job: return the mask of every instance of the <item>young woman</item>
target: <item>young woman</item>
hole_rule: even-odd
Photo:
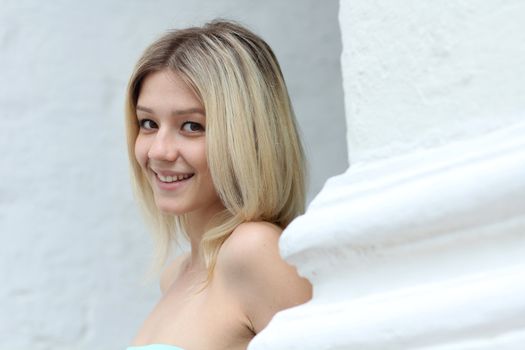
[[[304,156],[284,80],[273,52],[263,40],[245,28],[233,22],[215,21],[204,26],[169,32],[146,49],[130,79],[127,96],[127,127],[128,147],[136,193],[155,229],[159,267],[168,257],[170,244],[181,234],[189,240],[191,251],[177,258],[162,271],[160,284],[162,297],[143,325],[129,349],[237,350],[246,349],[250,340],[266,326],[276,312],[305,302],[311,298],[311,285],[279,256],[278,241],[283,229],[304,210],[305,192]]]

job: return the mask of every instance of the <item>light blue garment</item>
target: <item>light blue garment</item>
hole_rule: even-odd
[[[151,345],[137,346],[132,346],[127,348],[126,350],[183,350],[183,349],[176,346],[171,345],[159,344],[149,344]]]

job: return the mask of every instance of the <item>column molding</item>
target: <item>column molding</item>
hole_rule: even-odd
[[[253,340],[249,349],[354,349],[358,350],[387,349],[519,349],[525,339],[525,220],[525,123],[521,123],[474,138],[391,158],[354,164],[343,174],[329,180],[303,216],[296,219],[285,231],[281,239],[281,253],[286,260],[297,267],[300,274],[308,278],[314,286],[314,299],[305,305],[278,313],[266,329]]]

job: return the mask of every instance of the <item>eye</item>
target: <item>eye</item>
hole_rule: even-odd
[[[204,127],[200,124],[195,122],[187,121],[183,123],[182,127],[181,127],[183,131],[191,133],[201,132],[204,131]]]
[[[149,119],[141,119],[140,121],[139,119],[139,124],[140,128],[148,130],[153,129],[158,127],[156,123],[153,121]]]

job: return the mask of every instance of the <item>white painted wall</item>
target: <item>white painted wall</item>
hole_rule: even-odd
[[[340,44],[336,1],[250,1],[232,0],[210,1],[107,1],[97,0],[85,2],[21,0],[0,0],[0,121],[0,274],[2,281],[0,292],[0,349],[26,350],[117,349],[124,349],[159,296],[157,281],[141,283],[150,254],[150,240],[130,194],[123,131],[123,94],[133,65],[146,45],[168,28],[199,24],[217,16],[240,20],[262,35],[275,50],[285,74],[311,159],[312,183],[311,196],[319,190],[327,177],[342,172],[346,167],[343,106],[339,60]]]
[[[521,0],[397,1],[341,0],[339,18],[342,30],[343,47],[342,62],[348,132],[350,167],[345,174],[330,179],[303,216],[295,220],[284,233],[281,242],[281,253],[314,285],[314,297],[309,303],[277,314],[266,329],[253,340],[249,350],[329,350],[440,350],[523,349],[525,342],[525,121],[525,5]]]
[[[354,162],[390,156],[441,145],[486,133],[523,120],[525,107],[525,86],[522,82],[525,75],[524,57],[525,53],[524,6],[520,0],[500,1],[493,0],[441,1],[395,1],[386,3],[361,0],[341,1],[340,21],[344,48],[342,60],[347,117],[349,158]]]

